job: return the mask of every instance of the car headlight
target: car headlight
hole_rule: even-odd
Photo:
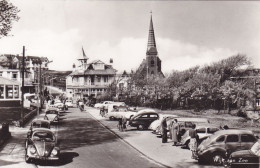
[[[58,154],[58,150],[54,148],[52,151],[52,155],[57,155]]]
[[[35,154],[36,153],[36,149],[33,147],[31,147],[29,151],[31,152],[29,153]]]

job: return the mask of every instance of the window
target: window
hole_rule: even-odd
[[[0,72],[0,76],[2,76],[2,72]]]
[[[0,99],[4,99],[4,85],[0,85]]]
[[[105,76],[104,78],[104,82],[107,83],[108,81],[108,76]]]
[[[219,143],[224,141],[225,140],[225,136],[223,136],[219,137],[216,141],[217,142],[219,142]]]
[[[19,86],[14,86],[14,91],[13,89],[14,93],[14,98],[19,98]]]
[[[140,118],[148,118],[148,115],[146,113],[145,115],[141,115]]]
[[[255,138],[253,135],[246,134],[242,134],[244,135],[241,135],[241,141],[244,142],[255,142],[256,139]]]
[[[17,79],[17,73],[13,73],[12,76],[13,79]]]
[[[6,98],[9,99],[13,98],[13,86],[11,85],[6,85]]]
[[[94,85],[94,76],[91,76],[91,85]]]
[[[99,75],[97,78],[98,82],[101,82],[101,77]]]
[[[150,118],[156,118],[159,117],[155,114],[150,114]]]
[[[151,60],[151,67],[154,67],[155,63],[154,60]]]
[[[238,135],[228,135],[226,141],[228,143],[238,142]]]
[[[206,133],[206,128],[199,128],[195,130],[198,132],[196,133]]]

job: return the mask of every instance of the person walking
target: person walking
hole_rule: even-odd
[[[166,143],[167,141],[167,120],[166,122],[167,118],[166,116],[162,121],[161,123],[162,131],[162,143]]]
[[[124,116],[122,118],[122,130],[125,131],[126,131],[127,118]]]
[[[118,120],[118,127],[119,131],[122,131],[122,118],[121,116]]]
[[[173,146],[176,146],[179,141],[178,135],[180,131],[180,127],[178,121],[177,123],[177,119],[174,119],[172,122],[171,132],[172,136]]]
[[[189,131],[190,140],[189,147],[192,152],[192,159],[196,159],[197,155],[197,141],[198,135],[196,129],[195,131],[196,126],[194,123],[192,126],[192,130],[191,128]]]

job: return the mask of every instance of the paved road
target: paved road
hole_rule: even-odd
[[[143,168],[164,167],[148,159],[127,144],[115,135],[105,128],[98,122],[91,117],[92,116],[85,112],[79,112],[77,108],[73,108],[66,112],[65,111],[63,118],[58,127],[53,128],[58,136],[58,140],[61,150],[61,158],[59,163],[48,163],[28,164],[24,162],[24,146],[25,136],[28,128],[12,128],[15,133],[12,133],[13,137],[0,153],[0,166],[4,168],[13,168],[47,167],[70,167],[81,168],[85,167],[90,168],[132,168],[134,167]]]

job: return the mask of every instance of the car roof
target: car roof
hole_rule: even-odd
[[[155,110],[151,109],[147,108],[149,109],[143,109],[138,111],[138,114],[148,112],[157,112]]]
[[[50,123],[50,121],[42,119],[35,119],[31,122],[33,123],[38,122],[40,122],[43,123],[41,122]]]
[[[238,134],[253,134],[253,132],[249,130],[237,129],[229,129],[225,130],[222,130],[215,132],[215,135],[223,135]]]
[[[53,133],[54,132],[47,128],[36,128],[32,130],[34,131],[32,132],[49,132]]]

